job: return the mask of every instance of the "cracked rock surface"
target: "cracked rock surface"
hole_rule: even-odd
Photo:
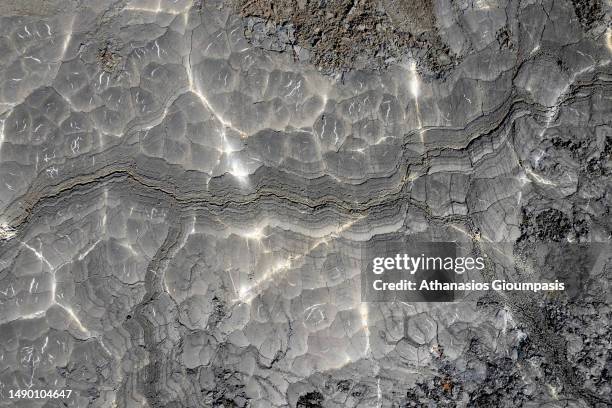
[[[493,293],[454,303],[361,303],[362,250],[380,237],[409,237],[416,241],[459,241],[509,276],[524,276],[530,266],[578,271],[578,258],[537,252],[540,244],[610,245],[612,168],[612,34],[609,3],[596,0],[353,1],[327,0],[287,2],[202,0],[20,1],[0,3],[0,407],[607,407],[612,405],[611,253],[581,275],[579,293]],[[9,399],[10,390],[74,390],[67,399]]]

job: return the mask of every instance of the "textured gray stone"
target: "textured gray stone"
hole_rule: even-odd
[[[458,303],[361,303],[360,289],[361,250],[378,237],[407,236],[416,241],[457,241],[489,257],[492,270],[518,279],[530,270],[524,265],[547,266],[536,250],[541,242],[609,243],[612,136],[611,72],[612,38],[608,5],[598,1],[434,1],[420,20],[406,20],[400,30],[413,30],[420,40],[382,50],[354,49],[357,69],[320,70],[318,49],[301,43],[300,26],[255,16],[241,16],[234,5],[220,0],[134,0],[114,2],[3,2],[0,11],[0,407],[152,407],[320,407],[602,407],[611,405],[610,257],[593,268],[577,298],[524,294],[475,296]],[[73,389],[70,400],[10,400],[9,389]],[[408,11],[398,8],[379,21],[397,21]],[[321,12],[331,11],[337,2],[321,2]],[[553,265],[569,264],[559,256]]]

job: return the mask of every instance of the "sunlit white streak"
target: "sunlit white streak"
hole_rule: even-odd
[[[557,186],[557,183],[556,183],[541,176],[537,174],[530,169],[529,168],[525,168],[525,173],[537,183],[540,184],[544,185]]]
[[[76,323],[79,330],[89,336],[91,335],[90,331],[81,323],[79,319],[71,308],[67,306],[61,304],[54,300],[54,304],[65,310],[75,323]]]
[[[231,157],[230,162],[231,169],[227,172],[243,183],[247,181],[248,177],[250,174],[246,168],[242,164],[238,159],[232,158]]]
[[[244,303],[248,303],[254,299],[258,294],[257,290],[260,286],[269,281],[280,273],[286,271],[291,267],[292,263],[292,259],[287,259],[284,261],[279,261],[267,272],[259,279],[249,286],[245,286],[240,288],[238,294],[238,300]]]
[[[78,260],[80,261],[84,259],[100,242],[101,240],[99,239],[93,244],[85,251],[80,255],[79,254]]]
[[[67,49],[71,39],[72,39],[73,29],[75,17],[73,16],[70,23],[70,26],[68,34],[67,34],[62,47],[62,51],[61,56],[59,60],[59,62],[61,62],[65,56]]]
[[[49,337],[47,336],[46,335],[44,343],[41,349],[41,354],[44,353],[45,350],[48,345],[48,343]]]
[[[5,136],[4,132],[5,128],[5,119],[0,119],[0,152],[4,141]]]
[[[45,311],[38,311],[30,314],[24,315],[23,315],[19,317],[21,320],[30,320],[37,319],[45,315]]]
[[[196,227],[195,229],[196,223],[196,218],[195,213],[192,217],[189,234],[188,236],[194,234],[196,231]]]
[[[52,270],[54,270],[54,268],[50,262],[42,255],[42,253],[37,250],[26,243],[22,241],[22,245],[31,251],[37,258],[43,262]]]
[[[419,89],[420,87],[418,75],[416,68],[416,62],[412,61],[409,68],[411,74],[410,83],[410,90],[412,94],[415,99],[418,98],[419,94]]]
[[[101,337],[97,337],[98,341],[102,348],[108,355],[112,357],[114,355],[108,348]]]
[[[101,223],[102,231],[105,235],[106,234],[107,230],[107,219],[108,199],[108,188],[105,188],[103,192],[103,204],[104,212],[102,216]]]
[[[339,227],[333,234],[319,239],[304,253],[288,257],[287,259],[278,261],[270,270],[252,284],[248,286],[241,287],[238,291],[238,297],[236,301],[248,303],[259,294],[258,290],[261,286],[275,277],[291,268],[294,262],[301,260],[315,249],[321,245],[326,245],[337,236],[365,217],[366,216],[361,216],[361,217],[354,219]],[[263,230],[255,230],[253,233],[242,234],[245,238],[256,239],[261,236]]]
[[[411,61],[409,69],[410,73],[410,78],[409,82],[410,86],[410,91],[414,99],[415,103],[415,107],[418,124],[418,128],[420,132],[420,136],[422,144],[424,142],[421,117],[419,103],[420,85],[420,81],[416,67],[415,61]]]
[[[244,233],[240,233],[239,236],[240,236],[247,239],[254,240],[258,240],[258,241],[266,237],[263,233],[264,227],[258,227]]]
[[[267,228],[279,228],[283,230],[303,235],[309,238],[320,239],[330,239],[342,232],[344,232],[358,221],[362,220],[366,216],[360,216],[345,223],[346,224],[327,225],[323,228],[316,229],[311,229],[303,228],[296,224],[289,224],[272,219],[266,219],[261,221],[255,226],[251,227],[245,232],[245,228],[240,228],[234,227],[222,221],[218,221],[226,228],[222,237],[226,238],[232,234],[251,239],[260,239],[267,236],[262,233]],[[372,238],[368,234],[366,240]]]
[[[360,305],[359,311],[361,318],[361,322],[366,336],[366,340],[365,355],[369,355],[371,351],[370,342],[370,332],[368,322],[368,316],[369,312],[367,303],[362,302]]]
[[[206,108],[213,113],[213,114],[219,121],[224,127],[229,128],[239,133],[241,137],[247,137],[246,133],[238,129],[229,121],[225,119],[219,114],[216,111],[208,100],[204,95],[201,90],[199,85],[193,76],[192,68],[190,58],[186,58],[184,64],[187,74],[188,78],[189,90],[198,97]]]
[[[13,109],[17,104],[18,103],[12,102],[0,102],[0,108],[1,106],[0,113],[1,114],[2,114]],[[5,108],[6,107],[8,108]]]
[[[514,319],[513,318],[512,312],[508,309],[504,308],[500,310],[500,313],[503,313],[503,320],[502,333],[505,334],[507,333],[508,323],[510,322],[512,323]]]

